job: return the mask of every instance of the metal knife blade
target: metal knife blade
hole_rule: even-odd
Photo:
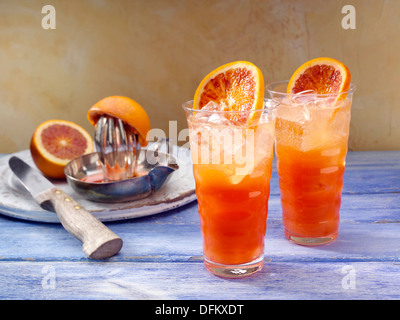
[[[122,239],[114,233],[101,222],[63,191],[56,187],[37,170],[32,168],[18,157],[12,156],[9,160],[9,166],[14,173],[31,194],[35,200],[45,209],[56,212],[59,219],[64,228],[83,243],[82,248],[89,258],[96,259],[101,259],[110,257],[118,253],[122,246]]]
[[[39,198],[40,200],[40,195],[49,190],[55,188],[55,186],[37,170],[34,169],[27,164],[19,158],[13,155],[9,160],[9,165],[14,174],[18,177],[20,181],[24,186],[32,195],[35,200]],[[49,209],[49,208],[45,206],[45,209]],[[39,205],[43,205],[40,202]]]

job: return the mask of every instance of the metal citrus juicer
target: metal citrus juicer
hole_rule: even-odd
[[[134,201],[148,197],[161,188],[170,178],[172,173],[179,168],[177,161],[170,153],[170,144],[168,139],[160,139],[151,147],[142,148],[137,135],[132,127],[118,118],[108,115],[102,115],[98,120],[95,126],[94,141],[96,152],[79,157],[69,162],[65,168],[66,178],[73,190],[89,200],[100,202],[113,203]],[[160,152],[161,147],[166,142],[166,152]]]
[[[117,181],[129,179],[136,175],[138,156],[141,148],[138,137],[133,131],[131,126],[124,123],[121,119],[106,115],[100,117],[96,124],[95,129],[94,138],[95,148],[99,155],[99,159],[102,165],[104,177],[103,181],[106,182]]]

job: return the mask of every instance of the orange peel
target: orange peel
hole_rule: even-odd
[[[145,146],[149,143],[146,138],[151,127],[148,115],[142,106],[130,98],[122,96],[110,96],[101,100],[92,106],[87,113],[87,118],[94,127],[101,116],[106,115],[121,119],[124,122],[132,127],[134,133],[138,135],[141,146]]]

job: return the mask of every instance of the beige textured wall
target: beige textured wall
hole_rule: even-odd
[[[396,0],[280,0],[200,0],[0,0],[0,152],[12,152],[28,148],[31,135],[37,125],[45,120],[56,118],[71,120],[83,126],[92,133],[93,129],[86,119],[86,113],[90,106],[105,96],[116,94],[129,96],[141,104],[148,112],[153,127],[168,131],[168,120],[178,120],[178,131],[187,126],[181,104],[193,97],[196,87],[205,74],[221,64],[237,60],[250,60],[263,71],[266,82],[289,78],[294,70],[305,61],[318,56],[331,56],[346,63],[352,72],[353,81],[358,87],[353,104],[350,143],[350,150],[400,150],[400,92],[399,87],[400,63],[400,1]],[[356,30],[344,30],[341,25],[343,6],[350,3],[356,7]],[[56,30],[44,30],[41,25],[42,17],[41,9],[48,3],[56,8]]]

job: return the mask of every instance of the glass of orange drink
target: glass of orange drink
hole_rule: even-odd
[[[191,101],[184,104],[188,122],[190,146],[194,173],[203,241],[204,262],[207,269],[220,276],[227,277],[239,277],[251,274],[262,268],[264,257],[264,244],[272,168],[275,119],[274,111],[272,107],[262,110],[252,111],[251,115],[259,119],[253,123],[239,125],[231,123],[230,119],[241,115],[245,112],[223,111],[211,111],[206,107],[199,111],[192,109],[193,105]]]
[[[263,78],[259,69],[249,62],[240,61],[221,66],[204,78],[196,92],[194,100],[183,104],[188,124],[190,146],[203,241],[204,264],[209,271],[221,277],[237,278],[250,275],[262,269],[264,258],[264,244],[272,168],[273,150],[275,136],[275,103],[264,98]]]
[[[271,98],[280,103],[277,108],[275,153],[276,151],[284,231],[286,238],[295,243],[308,246],[325,244],[331,242],[338,236],[342,188],[348,142],[352,100],[355,88],[350,82],[350,74],[347,68],[336,60],[328,58],[318,58],[308,62],[296,70],[290,81],[275,82],[267,86],[267,90]]]

